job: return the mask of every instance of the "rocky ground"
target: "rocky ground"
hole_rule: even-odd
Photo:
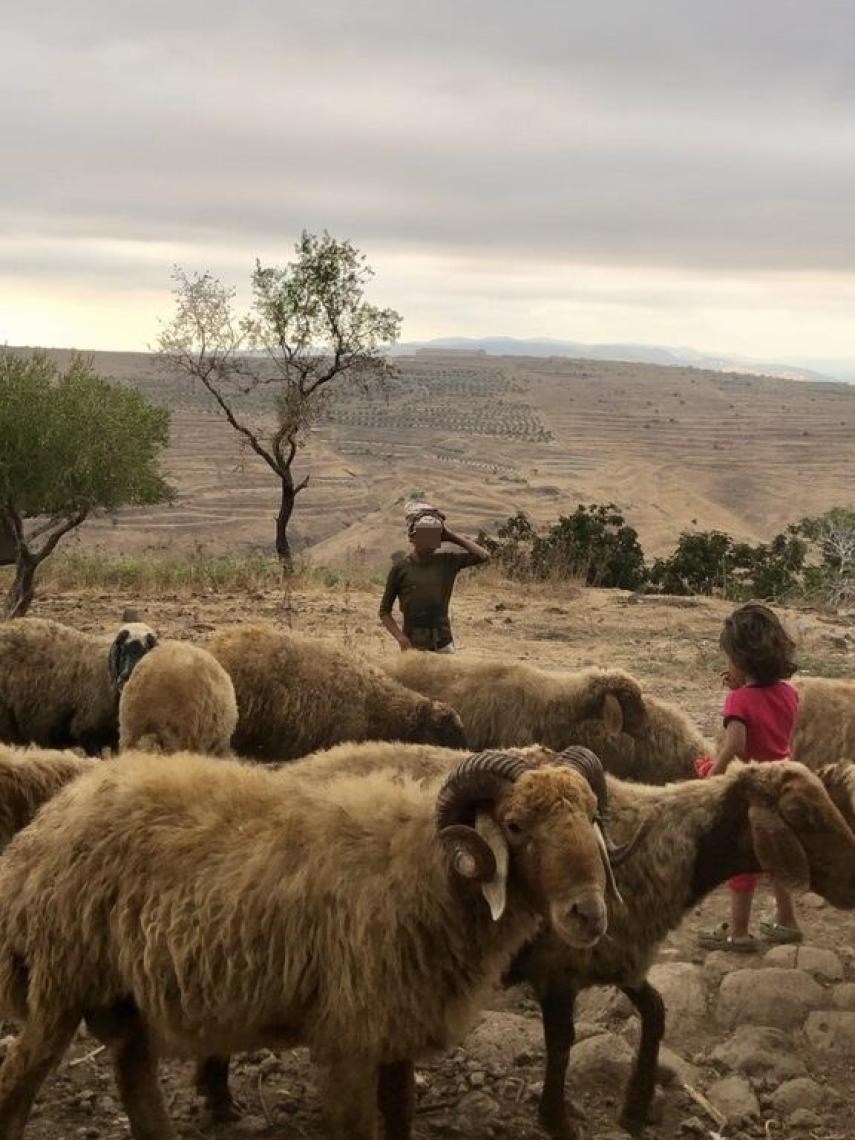
[[[709,897],[663,944],[651,978],[666,998],[668,1023],[655,1120],[646,1131],[651,1140],[687,1138],[852,1140],[855,1136],[855,954],[852,915],[835,911],[810,894],[799,902],[806,939],[802,948],[766,946],[753,956],[699,950],[696,933],[727,916],[727,895],[722,890]],[[610,663],[632,668],[650,690],[682,702],[707,732],[714,728],[718,703],[716,638],[726,607],[708,600],[634,601],[618,592],[525,592],[497,581],[462,590],[456,609],[460,645],[473,655],[508,654],[553,666]],[[463,1136],[472,1140],[530,1140],[543,1135],[535,1122],[543,1059],[538,1010],[524,990],[498,994],[476,1030],[456,1051],[420,1066],[416,1136],[421,1140]],[[233,1084],[246,1112],[240,1122],[215,1128],[207,1122],[192,1090],[190,1064],[171,1062],[162,1068],[166,1092],[181,1138],[319,1140],[325,1134],[311,1069],[302,1050],[279,1055],[266,1052],[237,1058]],[[272,619],[379,654],[390,650],[375,628],[373,593],[339,587],[329,590],[297,589],[289,595],[170,597],[140,601],[144,614],[166,633],[199,638],[226,620]],[[637,1021],[627,1002],[612,990],[600,989],[583,994],[577,1009],[577,1043],[571,1055],[570,1086],[587,1119],[581,1131],[586,1140],[617,1140],[625,1135],[617,1126],[621,1095],[637,1037]],[[39,1140],[123,1140],[129,1135],[115,1094],[106,1057],[82,1034],[57,1072],[46,1080],[28,1133]],[[852,621],[795,613],[784,615],[799,636],[803,661],[816,672],[855,673]],[[45,597],[34,612],[88,628],[103,628],[115,623],[127,599],[102,594]],[[756,907],[760,915],[772,901],[761,888]]]

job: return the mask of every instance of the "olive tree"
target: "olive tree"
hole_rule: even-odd
[[[391,308],[378,308],[365,299],[365,288],[373,274],[364,255],[350,242],[304,232],[295,246],[296,258],[284,267],[266,267],[257,262],[251,278],[252,300],[250,311],[240,316],[235,307],[235,291],[207,272],[190,274],[178,267],[174,272],[175,311],[158,340],[161,357],[172,369],[204,387],[225,419],[252,452],[269,467],[280,483],[279,509],[276,522],[276,551],[285,570],[293,564],[288,529],[297,496],[310,483],[307,473],[296,479],[292,465],[312,423],[316,421],[332,388],[365,390],[382,385],[392,372],[382,348],[398,340],[402,317]]]
[[[41,350],[26,354],[4,348],[0,350],[0,528],[6,534],[7,560],[15,564],[15,573],[5,601],[5,617],[23,616],[34,598],[36,568],[53,552],[60,540],[92,514],[113,512],[122,506],[145,505],[171,500],[172,490],[159,472],[159,459],[169,440],[169,412],[150,404],[139,392],[107,381],[96,373],[87,359],[75,354],[64,371]]]

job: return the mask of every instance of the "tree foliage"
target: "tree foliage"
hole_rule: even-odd
[[[208,273],[190,274],[179,268],[174,271],[175,312],[159,339],[160,354],[177,371],[203,385],[231,427],[241,435],[246,446],[273,471],[280,483],[281,495],[275,546],[284,566],[291,567],[288,527],[297,495],[309,484],[309,474],[295,480],[292,467],[309,429],[321,411],[333,383],[339,388],[345,382],[363,391],[382,384],[392,371],[382,349],[398,340],[402,318],[394,309],[377,307],[365,299],[365,289],[373,274],[365,256],[350,242],[304,232],[295,247],[296,258],[284,267],[256,265],[251,280],[253,301],[249,312],[240,316],[235,307],[235,291]]]
[[[587,585],[638,589],[645,580],[644,556],[635,530],[627,524],[614,503],[604,504],[578,505],[572,515],[562,516],[542,534],[535,530],[528,516],[520,511],[497,528],[495,537],[482,535],[481,539],[511,577],[541,579],[582,579]]]
[[[64,371],[41,350],[28,355],[0,349],[0,514],[15,547],[16,576],[6,601],[7,617],[24,614],[33,597],[35,568],[54,550],[60,539],[94,513],[113,512],[123,506],[144,505],[167,501],[173,493],[159,471],[159,459],[169,440],[169,413],[152,405],[136,390],[114,384],[99,376],[85,358],[75,354]]]

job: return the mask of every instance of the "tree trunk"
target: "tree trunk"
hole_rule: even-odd
[[[35,573],[38,562],[27,553],[20,551],[16,566],[16,571],[14,579],[6,597],[5,608],[5,618],[10,619],[24,616],[29,608],[34,596],[34,585]]]
[[[283,573],[291,573],[293,569],[293,558],[287,531],[293,511],[297,491],[289,471],[288,478],[281,478],[281,498],[280,509],[277,517],[276,534],[276,551],[282,567]]]

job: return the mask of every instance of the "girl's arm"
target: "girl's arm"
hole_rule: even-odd
[[[713,776],[724,772],[731,760],[744,755],[746,743],[746,728],[743,721],[736,719],[731,719],[728,723],[715,757],[714,762],[709,774]]]

